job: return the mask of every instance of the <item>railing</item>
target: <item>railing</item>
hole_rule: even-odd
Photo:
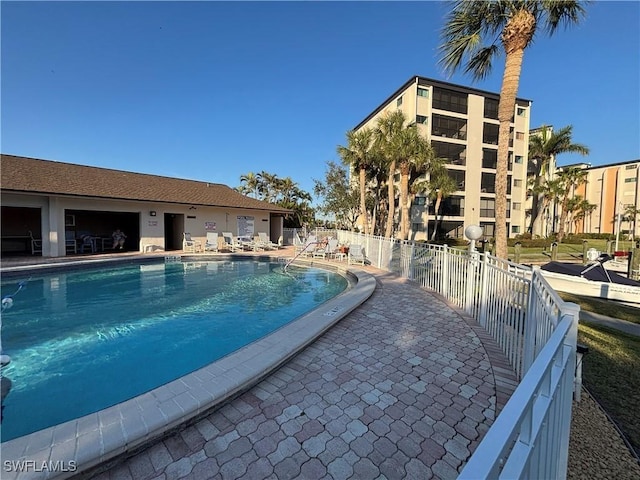
[[[331,230],[317,230],[317,237],[334,236],[342,243],[361,244],[371,265],[417,282],[424,287],[436,291],[475,318],[493,337],[509,360],[520,381],[519,385],[487,434],[467,463],[459,478],[566,478],[570,423],[576,361],[577,328],[579,308],[575,304],[563,302],[537,270],[493,257],[487,253],[469,252],[444,246],[424,245],[352,232]]]

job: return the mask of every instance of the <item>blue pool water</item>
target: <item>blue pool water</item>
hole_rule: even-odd
[[[3,402],[2,419],[2,442],[117,404],[182,376],[212,362],[273,331],[316,307],[346,289],[347,281],[341,275],[318,269],[289,267],[285,276],[281,264],[251,261],[217,261],[190,263],[179,262],[125,266],[42,275],[30,279],[26,288],[15,295],[13,307],[5,311],[2,318],[2,348],[13,360],[2,372],[11,382],[11,390]],[[20,279],[2,282],[2,297],[13,293]]]

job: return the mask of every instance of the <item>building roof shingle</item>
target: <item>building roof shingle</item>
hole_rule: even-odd
[[[102,198],[208,206],[260,210],[281,213],[290,213],[289,209],[248,197],[223,184],[181,179],[52,161],[2,154],[0,158],[1,180],[0,186],[3,191]]]

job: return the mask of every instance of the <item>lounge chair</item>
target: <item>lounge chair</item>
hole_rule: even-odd
[[[205,244],[204,249],[205,251],[209,251],[218,252],[218,239],[219,237],[217,232],[207,232],[207,235]]]
[[[309,235],[304,243],[304,245],[302,249],[303,254],[307,256],[313,256],[314,251],[317,247],[318,249],[318,244],[317,237],[314,235]]]
[[[183,232],[183,252],[190,252],[194,253],[202,251],[202,242],[195,240],[193,240],[189,232]]]
[[[273,250],[278,248],[278,245],[270,241],[266,233],[264,232],[259,232],[258,235],[258,241],[256,242],[259,247],[265,250]]]
[[[232,252],[243,251],[244,249],[243,245],[235,238],[231,232],[223,232],[222,234],[224,241],[225,249],[226,249]]]
[[[364,253],[364,250],[362,246],[358,244],[353,244],[349,246],[348,259],[348,264],[357,263],[361,264],[364,266],[366,261],[366,257]]]

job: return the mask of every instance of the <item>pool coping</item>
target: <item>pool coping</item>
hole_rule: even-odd
[[[100,411],[2,443],[2,479],[68,478],[114,460],[128,452],[134,452],[185,424],[198,419],[244,391],[275,370],[364,302],[373,294],[376,284],[375,277],[364,271],[328,262],[302,261],[301,264],[338,271],[347,276],[352,284],[350,288],[306,314],[266,336],[202,368],[141,395]],[[182,261],[226,260],[226,256],[213,255],[180,255]],[[7,464],[17,466],[19,461],[28,462],[29,469],[7,468]],[[277,259],[273,255],[246,256],[252,260]],[[229,255],[229,259],[246,258],[236,255]]]

